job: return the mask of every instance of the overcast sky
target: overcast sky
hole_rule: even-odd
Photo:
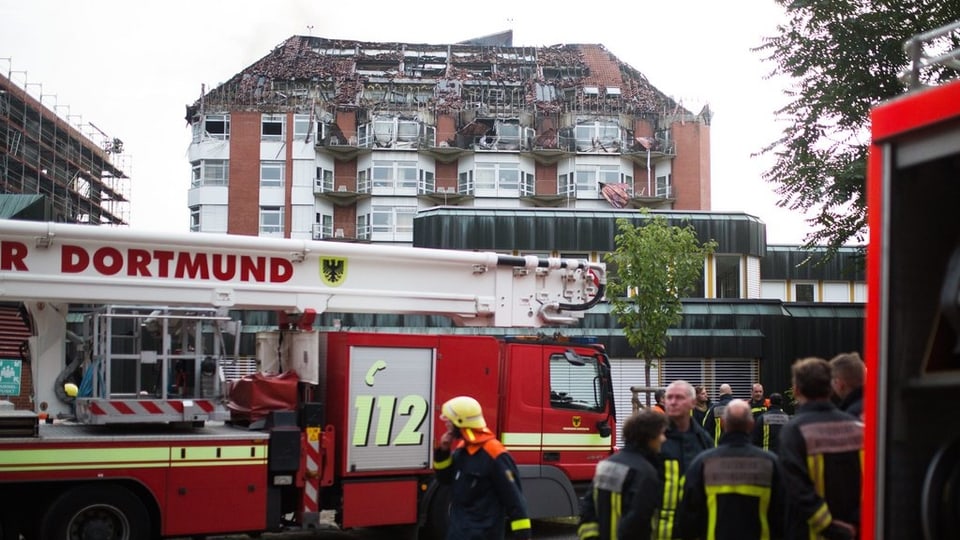
[[[771,35],[784,14],[772,0],[753,0],[749,6],[705,0],[574,2],[529,2],[490,0],[474,2],[368,0],[364,2],[207,0],[148,2],[93,0],[0,0],[0,71],[36,95],[44,94],[43,102],[74,122],[90,123],[123,141],[132,188],[129,220],[133,229],[188,231],[187,192],[191,170],[185,156],[191,133],[184,120],[185,105],[196,101],[204,83],[209,90],[247,67],[294,34],[343,39],[427,43],[450,43],[513,29],[515,46],[544,46],[575,43],[598,43],[645,75],[654,86],[695,112],[708,102],[714,114],[711,131],[712,210],[747,212],[766,222],[768,243],[800,243],[808,230],[801,215],[777,207],[773,187],[760,179],[772,160],[750,157],[782,131],[772,112],[785,102],[782,83],[765,78],[772,68],[750,49],[760,44],[762,37]]]

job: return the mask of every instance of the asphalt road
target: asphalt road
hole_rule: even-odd
[[[388,528],[376,529],[356,529],[348,531],[339,531],[332,527],[317,530],[277,533],[266,533],[258,537],[264,540],[397,540],[399,535],[397,530]],[[538,520],[533,522],[533,538],[539,540],[577,540],[576,523],[573,519],[544,521]],[[209,537],[208,540],[244,540],[251,537],[241,535]]]

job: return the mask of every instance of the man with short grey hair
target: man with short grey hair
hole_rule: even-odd
[[[670,540],[674,538],[675,528],[675,514],[682,495],[683,478],[689,464],[702,452],[713,447],[713,442],[710,436],[700,425],[693,421],[692,411],[696,400],[696,389],[686,380],[676,380],[668,385],[665,396],[665,407],[670,424],[665,434],[666,439],[661,448],[661,456],[663,465],[664,483],[663,501],[655,537],[662,540]]]

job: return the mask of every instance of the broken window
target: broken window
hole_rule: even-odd
[[[279,114],[262,114],[261,131],[261,140],[269,140],[282,141],[284,134],[285,115]]]
[[[294,117],[294,140],[303,140],[308,142],[313,140],[313,135],[311,132],[311,115],[297,114]]]
[[[204,136],[215,139],[224,140],[228,140],[230,131],[230,114],[223,115],[206,115],[204,118]]]

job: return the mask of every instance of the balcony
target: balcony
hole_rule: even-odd
[[[651,186],[649,190],[646,186],[637,186],[630,201],[631,206],[637,208],[666,209],[672,208],[672,204],[676,201],[674,185],[661,185]]]
[[[419,190],[418,194],[418,198],[429,202],[435,205],[446,206],[455,206],[467,201],[474,199],[474,195],[470,193],[461,193],[455,188],[451,186],[449,187],[438,187],[434,190]]]
[[[648,137],[635,137],[632,141],[628,141],[624,148],[623,155],[635,163],[645,166],[661,160],[668,159],[676,157],[675,143],[667,139]]]
[[[356,192],[343,183],[334,188],[332,182],[328,183],[315,178],[314,187],[314,195],[318,197],[329,201],[338,206],[345,207],[355,205],[358,201],[371,197],[368,183],[365,190],[361,186]]]

